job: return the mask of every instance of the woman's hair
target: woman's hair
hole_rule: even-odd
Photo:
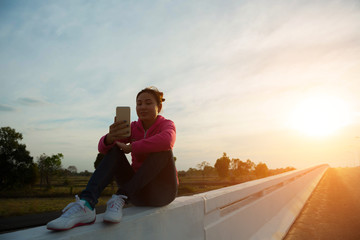
[[[145,93],[149,93],[153,95],[156,101],[157,105],[157,106],[161,106],[163,104],[161,103],[165,101],[165,98],[163,98],[163,92],[160,92],[156,87],[153,86],[149,87],[148,87],[142,90],[137,94],[136,99],[137,99],[140,94]]]

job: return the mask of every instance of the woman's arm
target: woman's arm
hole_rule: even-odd
[[[114,119],[114,123],[109,127],[109,133],[102,137],[99,142],[98,147],[98,151],[101,153],[105,154],[114,146],[116,141],[124,142],[125,143],[130,142],[130,137],[125,138],[124,135],[128,133],[126,129],[127,128],[129,123],[123,122],[116,122],[116,119]]]

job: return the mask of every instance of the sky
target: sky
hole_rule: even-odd
[[[335,1],[331,0],[268,0],[151,1],[40,1],[0,0],[0,127],[8,126],[23,134],[23,141],[35,162],[42,153],[49,155],[63,153],[63,168],[73,165],[80,171],[93,171],[99,138],[106,134],[114,118],[116,106],[131,106],[131,120],[136,121],[135,96],[144,87],[155,86],[164,93],[163,116],[174,121],[177,129],[177,138],[174,149],[177,170],[186,170],[204,161],[212,165],[226,152],[229,157],[266,163],[269,168],[295,167],[302,168],[328,163],[333,167],[357,166],[360,162],[360,2],[356,0]]]

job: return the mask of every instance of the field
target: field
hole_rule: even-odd
[[[69,176],[67,177],[60,177],[52,181],[53,183],[51,188],[48,188],[39,184],[39,183],[30,188],[19,190],[11,190],[3,192],[0,192],[0,216],[2,217],[19,216],[29,214],[40,213],[54,211],[58,211],[64,208],[70,202],[74,201],[74,195],[80,193],[82,189],[84,189],[90,177],[84,176]],[[191,195],[216,189],[232,185],[254,179],[255,177],[248,176],[245,178],[235,178],[221,179],[216,176],[209,176],[205,177],[201,176],[179,176],[180,186],[179,184],[178,196]],[[107,201],[117,189],[115,183],[107,187],[100,198],[98,205],[105,205]]]

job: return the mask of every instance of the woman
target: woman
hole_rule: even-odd
[[[130,202],[137,206],[163,206],[168,204],[174,200],[177,194],[178,182],[172,151],[175,142],[176,134],[175,126],[173,122],[162,117],[159,113],[162,109],[163,93],[159,91],[156,88],[153,87],[144,89],[137,94],[136,101],[136,110],[138,117],[138,121],[131,123],[131,136],[127,138],[122,137],[127,133],[128,122],[114,122],[109,129],[109,133],[102,137],[99,142],[98,148],[105,156],[93,174],[88,183],[86,189],[83,190],[80,197],[76,196],[76,201],[64,208],[63,213],[60,217],[48,223],[47,228],[51,230],[66,230],[78,226],[91,224],[95,222],[96,215],[94,207],[97,203],[101,193],[110,182],[115,178],[119,186],[117,193],[108,201],[106,211],[104,215],[104,221],[116,223],[120,222],[122,215],[122,209],[126,201]],[[131,152],[132,160],[132,164],[130,165],[125,155]]]

